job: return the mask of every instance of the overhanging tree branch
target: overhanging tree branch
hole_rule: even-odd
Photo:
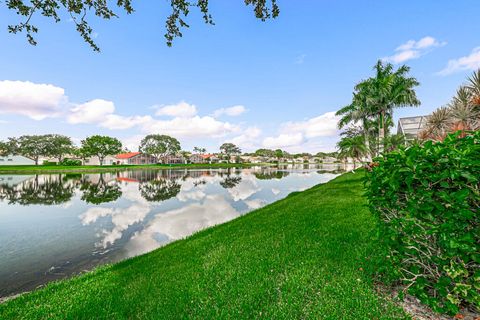
[[[19,15],[25,17],[25,21],[17,24],[8,26],[8,31],[15,34],[25,32],[28,41],[32,46],[37,44],[34,34],[38,33],[38,29],[35,25],[31,23],[32,17],[37,14],[46,17],[51,18],[57,23],[61,21],[60,14],[66,11],[76,25],[76,29],[85,42],[89,44],[94,51],[100,51],[100,49],[93,39],[93,30],[86,18],[88,13],[93,11],[96,16],[106,20],[119,17],[107,3],[107,0],[30,0],[29,2],[22,0],[6,0],[5,3],[8,9],[14,11]],[[166,19],[166,31],[165,36],[167,46],[172,46],[174,39],[183,35],[181,30],[189,27],[186,19],[192,8],[197,8],[201,12],[204,22],[211,25],[215,25],[213,19],[209,11],[209,0],[197,0],[193,1],[183,0],[170,0],[170,4],[172,12]],[[263,21],[269,19],[278,17],[280,11],[276,0],[244,0],[245,5],[253,7],[254,11],[255,17]],[[117,0],[114,6],[119,8],[129,14],[133,13],[134,9],[130,0]]]

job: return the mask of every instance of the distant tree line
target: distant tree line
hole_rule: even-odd
[[[106,157],[116,155],[123,152],[129,152],[123,146],[121,141],[116,138],[108,136],[96,135],[90,136],[80,142],[80,146],[74,145],[71,138],[67,136],[58,134],[45,134],[43,135],[23,135],[19,137],[13,137],[9,138],[5,141],[0,141],[0,156],[15,155],[20,155],[33,160],[38,166],[40,159],[56,159],[60,165],[82,165],[80,160],[73,161],[72,159],[81,159],[84,161],[92,157],[97,157],[101,166],[103,165]],[[138,150],[143,153],[151,155],[159,160],[163,157],[171,155],[181,155],[185,157],[190,157],[191,153],[187,151],[182,151],[180,142],[175,138],[167,135],[155,134],[150,134],[141,140]],[[230,162],[231,156],[239,156],[241,153],[241,149],[233,143],[225,143],[220,146],[220,155]],[[206,152],[206,149],[201,147],[194,147],[193,152],[202,154]]]

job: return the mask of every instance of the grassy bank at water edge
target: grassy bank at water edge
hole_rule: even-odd
[[[45,288],[19,297],[0,305],[0,319],[7,319],[198,319],[244,319],[248,318],[281,319],[407,319],[399,308],[377,293],[370,277],[364,270],[368,268],[368,256],[372,248],[371,232],[375,223],[365,204],[362,180],[363,172],[346,174],[328,183],[298,193],[227,223],[200,232],[184,240],[177,241],[148,254],[105,267],[79,277],[51,284]]]

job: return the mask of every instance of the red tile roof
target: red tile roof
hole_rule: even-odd
[[[138,182],[140,181],[132,178],[122,177],[117,177],[117,181],[132,182]]]
[[[128,152],[130,153],[125,153],[116,155],[116,158],[119,159],[128,159],[138,155],[142,153],[140,152]]]

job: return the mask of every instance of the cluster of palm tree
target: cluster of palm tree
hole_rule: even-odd
[[[445,106],[439,108],[429,116],[425,128],[419,134],[419,140],[431,140],[440,141],[444,139],[448,133],[462,131],[464,136],[469,131],[480,130],[480,68],[472,76],[468,78],[467,83],[459,88],[455,96],[450,103]]]
[[[420,84],[415,78],[409,76],[410,68],[404,65],[395,70],[393,65],[379,60],[374,67],[375,75],[357,84],[354,89],[352,102],[338,111],[336,115],[342,117],[338,125],[340,129],[346,128],[338,145],[340,157],[351,158],[355,161],[364,158],[371,160],[374,156],[393,149],[404,143],[403,136],[389,135],[389,130],[393,125],[393,110],[400,107],[419,106],[420,102],[416,95],[415,88]]]

